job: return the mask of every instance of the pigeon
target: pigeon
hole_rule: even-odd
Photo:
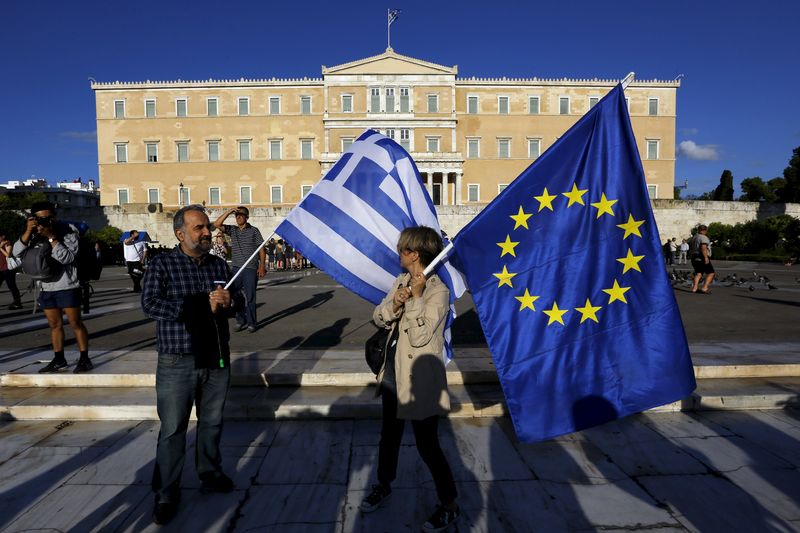
[[[755,289],[751,284],[749,287],[749,291],[755,291]]]
[[[769,283],[767,283],[767,285],[768,289],[772,290],[776,290],[779,288]]]

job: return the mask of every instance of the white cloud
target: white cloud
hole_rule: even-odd
[[[696,128],[685,128],[681,130],[684,135],[689,136],[694,136],[699,134],[699,130]]]
[[[699,145],[690,140],[679,142],[678,151],[678,155],[691,160],[705,160],[710,161],[719,159],[719,154],[716,145]]]
[[[59,133],[59,136],[65,138],[84,142],[88,142],[95,143],[97,138],[96,130],[90,131],[67,131]]]

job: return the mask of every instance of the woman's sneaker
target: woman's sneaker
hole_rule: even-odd
[[[456,521],[460,514],[460,510],[457,506],[455,510],[450,510],[440,505],[423,525],[423,530],[428,531],[440,531],[445,529]]]
[[[360,510],[365,513],[369,513],[377,509],[391,494],[391,488],[383,486],[379,484],[373,486],[372,492],[362,501],[359,507]]]

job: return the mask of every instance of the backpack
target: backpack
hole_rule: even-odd
[[[51,255],[52,247],[47,239],[35,238],[19,257],[21,261],[21,266],[24,273],[34,280],[45,281],[53,281],[60,276],[63,270],[62,265],[55,260]]]

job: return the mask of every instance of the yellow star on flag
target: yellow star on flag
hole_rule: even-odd
[[[639,227],[644,224],[645,220],[641,220],[639,221],[635,220],[631,213],[629,215],[627,223],[616,225],[625,231],[623,238],[623,240],[629,236],[634,235],[642,237],[640,232]]]
[[[517,273],[509,273],[505,265],[504,264],[502,273],[498,273],[492,274],[500,280],[498,284],[498,288],[504,285],[508,285],[509,287],[513,287],[511,280]]]
[[[514,249],[520,242],[514,242],[510,241],[510,237],[508,234],[505,242],[500,242],[496,243],[502,250],[501,257],[507,254],[509,254],[516,257]]]
[[[534,306],[534,302],[540,297],[531,295],[530,296],[529,290],[526,288],[524,295],[520,296],[514,296],[520,303],[519,312],[526,308],[536,311]]]
[[[521,226],[528,230],[527,220],[533,215],[531,214],[526,214],[520,205],[519,211],[517,215],[509,215],[515,221],[515,225],[513,229],[516,229]]]
[[[608,289],[601,290],[609,295],[609,304],[617,300],[621,301],[626,304],[628,303],[624,295],[624,293],[631,289],[628,287],[620,287],[616,279],[612,288]]]
[[[579,190],[574,182],[571,191],[561,194],[568,198],[568,203],[567,207],[569,207],[576,203],[586,206],[582,197],[587,191],[588,193],[588,189],[584,190]]]
[[[587,298],[586,302],[584,307],[575,308],[575,310],[579,311],[582,315],[580,323],[582,323],[589,318],[597,323],[599,323],[596,315],[597,311],[601,309],[602,306],[592,306],[589,298]]]
[[[643,255],[638,256],[634,256],[631,249],[629,247],[626,257],[622,258],[617,258],[616,260],[624,265],[623,274],[632,269],[641,272],[641,269],[638,264],[645,256]]]
[[[545,187],[542,195],[533,197],[538,200],[540,204],[538,211],[542,211],[545,207],[553,211],[552,201],[558,196],[556,195],[550,195],[546,187]]]
[[[549,318],[547,326],[555,322],[558,322],[565,326],[562,316],[569,311],[566,309],[559,309],[555,300],[552,308],[548,310],[543,310],[543,313],[547,314]]]
[[[597,218],[599,219],[601,215],[606,214],[610,214],[613,218],[614,214],[612,207],[619,200],[608,200],[603,192],[601,195],[601,199],[599,202],[591,203],[590,205],[598,209]]]

